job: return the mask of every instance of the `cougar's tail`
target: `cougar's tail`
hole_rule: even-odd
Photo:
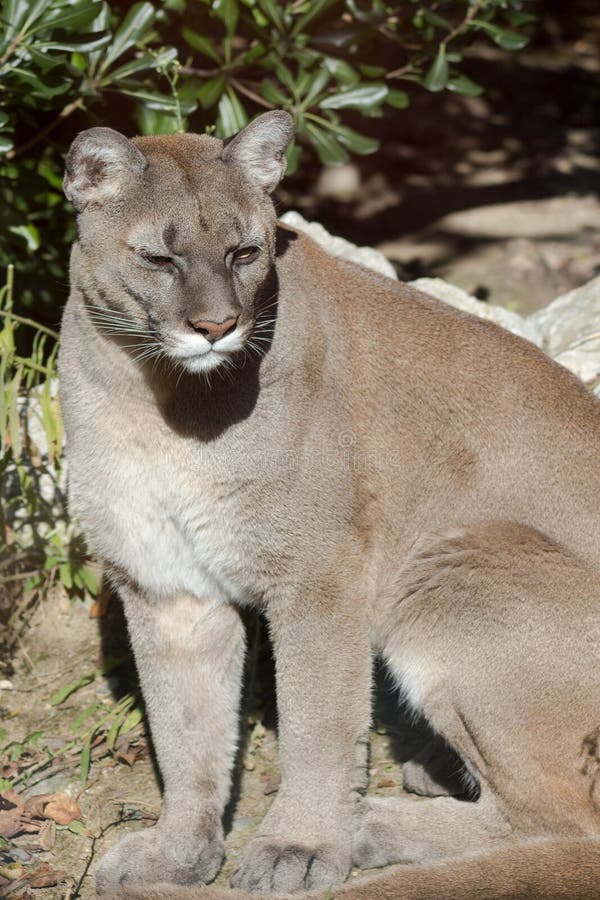
[[[349,900],[600,900],[600,836],[583,838],[539,839],[516,845],[506,845],[493,851],[466,856],[432,864],[395,866],[372,878],[352,880],[337,888],[308,893],[282,896],[250,894],[242,891],[213,886],[183,887],[172,885],[158,885],[151,887],[127,888],[109,900],[260,900]]]
[[[506,845],[495,850],[423,865],[396,866],[373,878],[354,883],[348,883],[333,892],[333,897],[348,900],[600,900],[600,836],[582,838],[542,839],[514,845]]]

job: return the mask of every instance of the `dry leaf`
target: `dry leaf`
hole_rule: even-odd
[[[24,872],[24,869],[22,864],[18,862],[13,862],[0,867],[0,876],[11,882],[19,880],[22,876]]]
[[[56,839],[56,823],[51,819],[47,819],[40,827],[38,838],[39,846],[46,851],[53,849]]]
[[[66,873],[52,869],[49,863],[44,862],[33,872],[27,878],[30,888],[54,887],[66,879]]]
[[[111,595],[109,591],[103,591],[100,595],[93,603],[88,614],[90,618],[101,618],[106,615],[111,599]]]
[[[271,794],[276,793],[279,789],[281,780],[279,776],[273,775],[264,777],[264,781],[263,794],[267,796]]]
[[[39,795],[33,795],[26,799],[24,805],[24,813],[30,818],[45,818],[44,807],[55,795],[53,794],[43,794]]]
[[[10,838],[21,832],[21,815],[23,811],[23,800],[11,787],[0,794],[0,835],[6,838]]]
[[[376,787],[379,788],[387,788],[396,786],[396,782],[394,780],[387,778],[389,779],[382,779],[378,781]]]
[[[73,821],[81,818],[81,812],[76,800],[75,800],[65,793],[60,792],[51,796],[50,800],[44,807],[44,816],[53,820],[59,825],[68,825]]]

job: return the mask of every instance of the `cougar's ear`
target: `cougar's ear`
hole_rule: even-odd
[[[286,167],[285,152],[294,134],[293,117],[283,110],[274,110],[260,115],[230,140],[223,149],[222,158],[224,162],[238,165],[243,168],[251,179],[261,185],[266,192],[272,192],[283,176]]]
[[[124,136],[113,129],[102,127],[95,127],[80,133],[73,142],[67,155],[65,175],[63,181],[63,191],[78,211],[82,211],[90,202],[101,203],[117,195],[129,179],[144,170],[147,165],[147,160],[136,146]]]

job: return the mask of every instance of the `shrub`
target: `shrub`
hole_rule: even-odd
[[[294,171],[302,148],[315,152],[323,164],[342,164],[350,155],[376,152],[378,144],[369,131],[371,117],[400,115],[415,84],[434,92],[447,90],[474,95],[483,89],[463,73],[461,49],[478,34],[509,51],[525,45],[531,0],[405,0],[397,4],[360,0],[213,0],[168,0],[155,8],[148,2],[121,4],[91,0],[3,0],[0,29],[0,267],[14,259],[19,275],[19,300],[54,326],[65,292],[67,247],[73,235],[73,218],[61,195],[62,158],[76,130],[107,121],[129,133],[211,129],[224,138],[235,132],[257,111],[275,106],[289,109],[295,117],[299,140],[289,151],[288,169]],[[347,123],[349,112],[354,122],[362,116],[360,131]]]

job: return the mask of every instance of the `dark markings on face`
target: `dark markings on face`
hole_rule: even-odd
[[[132,288],[122,279],[120,279],[121,285],[123,289],[144,311],[150,317],[150,305],[144,297]]]
[[[164,227],[163,232],[162,238],[165,245],[168,249],[173,250],[173,249],[177,235],[177,229],[175,223],[170,223]]]
[[[236,233],[238,240],[242,239],[244,232],[243,225],[239,216],[237,216],[233,223],[233,227]]]
[[[209,224],[207,219],[203,213],[202,208],[198,204],[198,221],[201,228],[205,231],[209,231]]]
[[[107,306],[108,304],[108,299],[107,294],[105,290],[101,285],[96,278],[92,278],[91,283],[92,287],[104,305]]]

